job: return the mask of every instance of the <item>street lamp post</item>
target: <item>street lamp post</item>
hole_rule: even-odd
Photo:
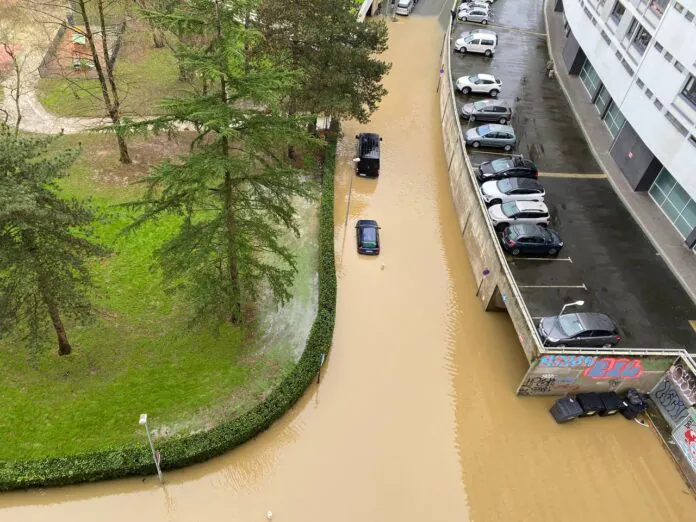
[[[566,308],[572,306],[584,306],[584,300],[579,300],[574,302],[564,304],[559,313],[556,317],[556,320],[552,328],[550,328],[548,333],[545,337],[542,346],[545,346],[551,333],[560,320],[560,318]]]
[[[139,424],[140,425],[145,427],[145,429],[152,454],[153,460],[155,464],[160,482],[163,483],[163,478],[160,466],[160,462],[159,453],[155,451],[154,447],[147,422],[147,414],[145,413],[140,415]]]

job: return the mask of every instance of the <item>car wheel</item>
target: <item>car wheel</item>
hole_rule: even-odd
[[[496,229],[499,231],[502,231],[510,225],[507,223],[500,223],[496,225]]]
[[[485,19],[481,21],[482,26],[483,25],[487,25],[488,21],[487,23],[487,19],[486,21]]]
[[[507,119],[505,118],[500,118],[499,120],[499,124],[504,125],[507,123]]]
[[[516,248],[512,250],[511,253],[513,256],[516,256],[520,254],[520,249],[518,248]]]
[[[489,92],[489,93],[492,98],[496,98],[498,96],[499,92],[497,89],[494,89]]]
[[[540,226],[546,228],[548,227],[548,223],[545,223],[541,222],[537,224]]]
[[[558,250],[555,248],[553,248],[548,251],[548,254],[553,256],[554,255],[558,254]]]
[[[492,56],[492,52],[490,50],[486,50],[484,54],[485,56],[490,58]]]
[[[479,148],[480,146],[480,142],[476,141],[472,142],[471,146],[474,148]]]
[[[462,94],[466,95],[470,93],[471,92],[471,88],[469,87],[465,87],[461,89]]]
[[[474,116],[473,114],[469,116],[469,120],[473,122],[474,121],[476,120],[475,114]]]
[[[505,145],[504,148],[505,151],[508,152],[512,150],[512,146],[508,144],[509,145]]]
[[[463,47],[460,49],[460,53],[464,54],[468,52],[466,48],[467,47]]]
[[[494,199],[489,203],[492,205],[497,205],[502,203],[502,200],[500,199]]]

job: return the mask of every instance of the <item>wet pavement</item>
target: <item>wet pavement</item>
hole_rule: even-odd
[[[165,474],[165,487],[158,486],[156,477],[0,495],[0,520],[14,522],[120,522],[124,520],[158,522],[261,522],[270,509],[274,521],[300,522],[541,521],[688,521],[696,518],[696,505],[667,455],[649,429],[619,417],[592,418],[559,427],[547,412],[553,399],[519,398],[514,393],[528,366],[507,314],[482,312],[451,200],[442,143],[436,86],[442,31],[435,17],[414,16],[390,24],[390,50],[385,57],[395,64],[384,85],[390,92],[368,126],[346,123],[338,157],[335,207],[338,280],[337,320],[332,351],[323,369],[321,384],[312,386],[297,405],[266,432],[245,445],[207,463]],[[382,175],[376,181],[354,177],[354,134],[367,129],[382,134]],[[353,225],[358,218],[377,219],[382,227],[382,253],[376,259],[356,255]]]
[[[620,348],[684,348],[696,353],[696,334],[688,321],[696,318],[696,307],[625,208],[594,160],[557,81],[546,76],[548,54],[543,27],[542,0],[521,4],[512,0],[498,0],[491,8],[491,22],[487,28],[498,33],[499,43],[494,58],[452,52],[453,77],[477,73],[491,73],[502,80],[500,99],[507,100],[513,108],[513,126],[519,141],[514,153],[533,160],[541,173],[539,180],[545,187],[553,226],[566,243],[558,261],[510,258],[510,264],[531,315],[535,318],[557,314],[564,303],[581,299],[585,300],[584,311],[602,312],[611,316],[618,325],[623,337]],[[473,164],[502,157],[497,151],[469,151]],[[455,35],[481,27],[477,24],[458,23]],[[480,96],[465,96],[457,93],[458,107]],[[469,122],[461,120],[464,130],[470,126]]]

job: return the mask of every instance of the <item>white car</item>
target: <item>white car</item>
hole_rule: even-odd
[[[458,12],[465,10],[470,10],[473,8],[481,8],[488,11],[491,5],[487,2],[479,0],[475,1],[462,3],[458,8]]]
[[[470,52],[483,54],[488,57],[491,57],[495,52],[497,45],[497,35],[494,33],[487,34],[475,32],[456,40],[454,47],[455,52],[467,53]]]
[[[498,205],[491,206],[488,210],[489,217],[493,226],[498,230],[502,230],[506,228],[511,224],[536,224],[542,226],[547,226],[550,220],[549,212],[547,207],[543,202],[527,201],[511,201]]]
[[[493,180],[485,182],[481,185],[481,191],[482,197],[486,204],[493,205],[505,203],[512,201],[536,201],[543,202],[545,197],[545,192],[543,186],[534,179],[513,177],[499,180]]]
[[[477,74],[458,78],[456,82],[456,88],[463,94],[476,93],[488,95],[493,98],[496,98],[500,92],[502,87],[502,82],[494,76],[490,74]]]

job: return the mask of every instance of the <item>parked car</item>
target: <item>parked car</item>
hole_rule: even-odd
[[[599,313],[574,313],[541,318],[538,328],[539,335],[546,346],[567,347],[614,347],[621,341],[621,337],[615,324],[609,316]]]
[[[497,45],[497,35],[493,34],[472,33],[467,36],[459,39],[455,42],[454,49],[455,51],[463,53],[478,53],[483,54],[488,57],[491,57],[495,52]]]
[[[396,8],[396,14],[408,16],[412,11],[415,6],[414,0],[398,0]]]
[[[491,206],[488,210],[489,217],[493,226],[497,229],[501,231],[511,224],[534,224],[546,226],[550,220],[549,212],[547,207],[543,202],[525,201],[511,201],[498,205]]]
[[[503,125],[509,122],[512,117],[512,109],[506,101],[491,99],[487,99],[471,103],[467,103],[462,106],[461,111],[461,115],[465,120],[489,122],[494,122]]]
[[[358,220],[356,225],[357,249],[359,254],[372,255],[378,255],[380,251],[379,227],[377,221],[371,220]]]
[[[509,158],[502,158],[481,163],[476,171],[476,177],[481,182],[491,180],[503,179],[510,177],[521,177],[538,179],[538,169],[532,161],[519,157],[511,157]]]
[[[538,225],[524,224],[513,224],[506,228],[501,235],[501,241],[503,249],[514,256],[522,254],[549,255],[557,255],[563,247],[563,243],[558,233],[552,230]]]
[[[479,0],[472,0],[474,1],[465,2],[459,5],[457,11],[458,13],[464,11],[469,11],[473,9],[481,9],[486,11],[490,11],[490,4],[486,2]]]
[[[471,9],[465,9],[458,12],[457,16],[461,21],[468,22],[475,22],[480,23],[483,25],[487,25],[489,18],[489,10],[475,7]]]
[[[526,178],[518,178],[506,178],[499,180],[495,180],[484,182],[481,186],[481,191],[482,197],[486,204],[492,205],[504,203],[511,201],[544,201],[545,193],[543,186],[534,179]]]
[[[355,136],[357,141],[356,148],[356,156],[355,160],[356,166],[356,174],[359,176],[374,177],[379,177],[380,161],[380,143],[382,140],[378,134],[372,133],[361,133]]]
[[[514,147],[516,143],[516,137],[513,128],[506,125],[492,124],[488,124],[474,128],[468,129],[465,134],[465,140],[466,144],[474,148],[482,147],[487,147],[502,148],[506,151],[511,151]]]
[[[489,74],[477,74],[458,78],[456,82],[456,88],[463,94],[476,93],[487,94],[493,98],[497,97],[502,87],[502,82],[494,76]]]

